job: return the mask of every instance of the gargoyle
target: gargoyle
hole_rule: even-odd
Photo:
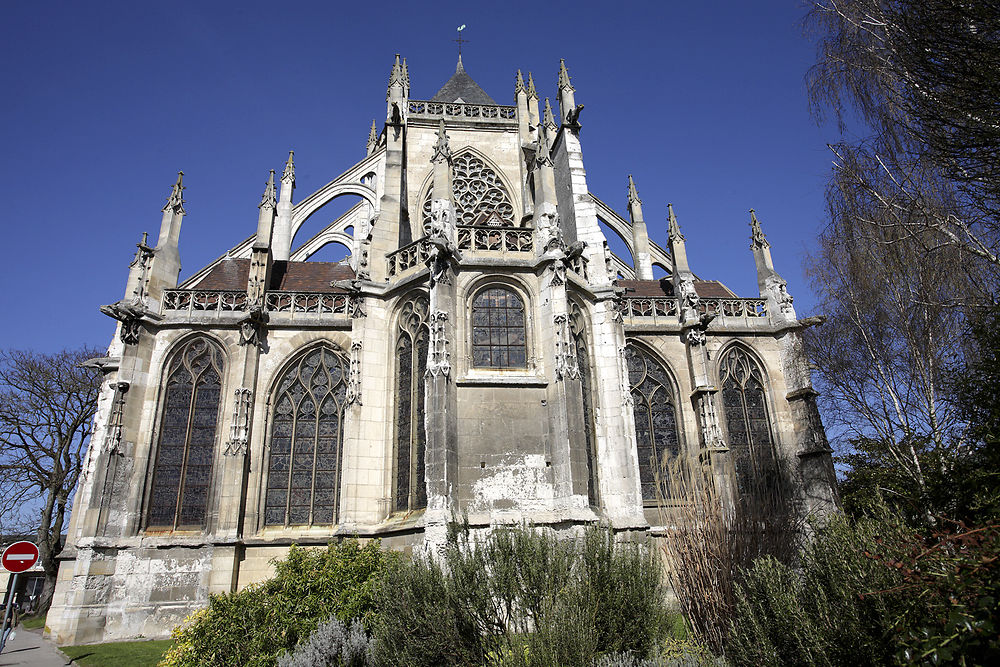
[[[579,128],[580,124],[578,120],[580,114],[584,108],[584,104],[580,104],[569,110],[566,115],[566,124],[571,127],[575,128]]]

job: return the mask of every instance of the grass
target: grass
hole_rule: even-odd
[[[35,616],[25,616],[21,618],[21,624],[24,629],[39,629],[44,627],[46,616],[46,614]]]
[[[172,640],[154,640],[110,643],[61,647],[60,650],[82,667],[115,667],[119,666],[138,667],[155,667],[166,651],[172,644]]]

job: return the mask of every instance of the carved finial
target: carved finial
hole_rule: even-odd
[[[566,68],[564,59],[560,59],[560,68],[558,82],[558,86],[560,90],[567,90],[574,91],[575,89],[571,83],[567,68]]]
[[[517,71],[515,85],[515,96],[520,93],[527,93],[525,86],[522,76],[521,70],[519,68]]]
[[[463,72],[465,72],[461,54],[459,54],[456,67],[456,73]]]
[[[386,100],[390,99],[390,91],[394,85],[403,86],[403,73],[400,58],[400,54],[395,54],[395,60],[390,75],[387,91]]]
[[[750,209],[751,223],[750,221],[751,231],[751,249],[768,248],[769,244],[763,233],[759,222],[755,215],[754,209]]]
[[[139,246],[142,247],[148,247],[147,244],[148,232],[144,231]]]
[[[670,242],[675,243],[679,241],[684,241],[684,237],[681,232],[675,215],[671,203],[668,203],[668,238]]]
[[[402,60],[402,80],[404,89],[408,91],[410,87],[410,79],[406,60],[405,56]]]
[[[537,100],[538,96],[533,79],[532,73],[529,70],[527,89],[529,99],[533,99]]]
[[[274,208],[276,204],[276,196],[274,178],[275,171],[271,169],[269,177],[260,205],[259,203],[258,209],[267,206]]]
[[[281,178],[282,182],[289,182],[294,183],[295,179],[295,168],[293,159],[294,151],[289,151],[289,155],[284,168]]]
[[[183,205],[185,202],[182,196],[182,192],[185,188],[182,183],[183,171],[179,171],[176,183],[173,186],[171,194],[168,198],[167,202],[162,211],[172,210],[182,214],[186,213]]]
[[[558,128],[554,120],[553,112],[550,103],[549,98],[545,98],[545,101],[543,117],[543,124],[546,129],[555,132]]]
[[[430,161],[433,163],[444,161],[451,161],[451,152],[446,132],[444,119],[440,119],[439,129],[437,135],[438,139],[434,147],[434,151]]]
[[[631,173],[628,176],[628,200],[630,204],[641,204],[641,199],[639,198]]]

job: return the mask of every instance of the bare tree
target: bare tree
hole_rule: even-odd
[[[1000,3],[995,1],[941,0],[815,0],[806,24],[817,34],[818,58],[807,78],[811,108],[818,121],[832,113],[841,128],[864,132],[857,122],[868,126],[869,134],[859,141],[842,141],[832,147],[835,155],[835,181],[850,185],[877,203],[877,215],[861,215],[856,223],[895,228],[888,240],[916,243],[928,250],[948,244],[966,251],[965,262],[983,262],[989,275],[988,293],[995,294],[1000,267],[1000,103]]]
[[[39,606],[43,612],[50,605],[57,572],[57,557],[63,546],[62,533],[69,515],[70,503],[79,478],[90,436],[100,388],[100,372],[79,366],[84,360],[102,355],[97,350],[79,349],[48,355],[22,351],[0,351],[0,493],[17,502],[6,502],[1,509],[8,521],[29,522],[36,531],[36,538],[46,579]],[[34,522],[23,512],[25,506],[36,508],[40,514]]]

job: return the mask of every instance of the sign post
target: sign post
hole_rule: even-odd
[[[8,633],[3,631],[11,620],[15,594],[20,573],[28,570],[35,565],[39,558],[39,550],[35,544],[27,541],[19,541],[8,546],[0,557],[0,563],[6,571],[15,574],[7,593],[7,602],[4,613],[3,622],[0,626],[0,654],[3,651]]]

